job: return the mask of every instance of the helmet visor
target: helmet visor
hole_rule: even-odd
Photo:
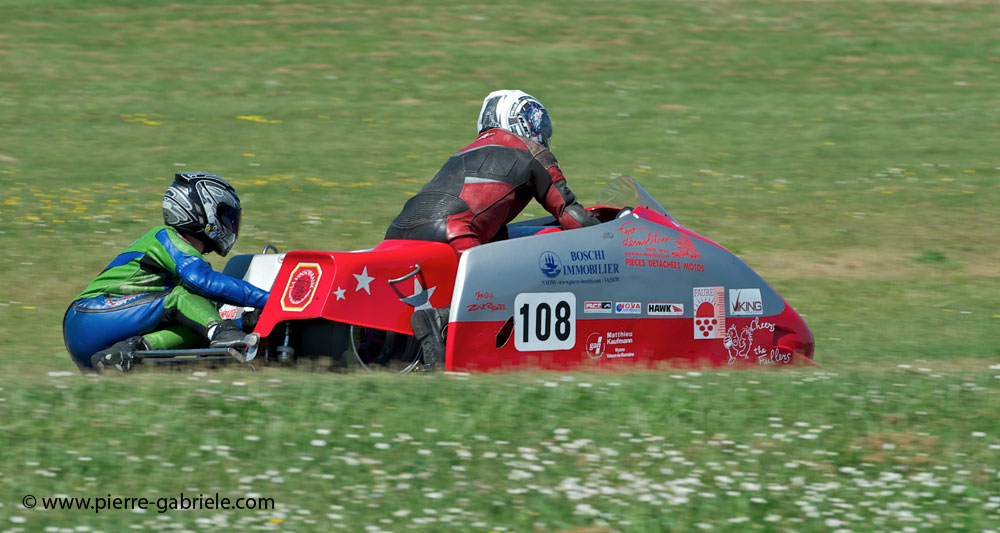
[[[239,230],[241,219],[241,210],[233,208],[233,207],[226,204],[221,204],[218,209],[217,216],[219,221],[224,227],[235,235],[239,235]]]
[[[521,134],[534,138],[537,141],[547,146],[552,133],[552,125],[548,114],[545,108],[536,100],[531,99],[526,101],[521,109],[520,114],[521,122],[528,131]]]
[[[543,144],[548,145],[553,133],[552,125],[551,121],[547,112],[545,112],[542,117],[540,127],[539,127],[541,136],[544,140]]]

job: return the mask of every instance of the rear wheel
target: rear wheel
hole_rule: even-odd
[[[410,372],[419,366],[421,359],[421,353],[420,346],[415,337],[400,333],[370,328],[364,326],[352,325],[350,338],[352,355],[357,366],[366,371],[390,371],[402,374]]]
[[[418,340],[411,335],[320,319],[311,319],[280,323],[269,338],[269,346],[265,350],[264,361],[286,365],[294,365],[315,370],[330,370],[339,372],[356,370],[369,371],[390,371],[402,374],[410,372],[420,365],[422,353]]]
[[[292,364],[312,370],[322,371],[326,370],[343,371],[353,367],[352,361],[350,334],[350,326],[342,323],[319,319],[285,322],[276,330],[283,333],[271,337],[280,343],[275,345],[273,360],[281,364]],[[290,325],[289,349],[283,346],[285,325]],[[287,356],[284,360],[281,355]]]

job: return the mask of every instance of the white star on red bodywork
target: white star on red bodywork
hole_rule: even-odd
[[[371,293],[370,284],[375,278],[368,275],[367,270],[367,266],[365,266],[361,274],[352,274],[357,279],[358,283],[356,289],[356,293],[362,289],[363,289],[370,295]]]
[[[414,307],[414,310],[427,309],[433,308],[432,307],[429,302],[430,297],[431,297],[436,289],[436,287],[430,287],[425,292],[418,279],[414,279],[414,293],[410,296],[404,298],[400,298],[400,300]]]

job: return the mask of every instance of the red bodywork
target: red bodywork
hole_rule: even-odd
[[[286,254],[280,271],[273,285],[271,297],[264,308],[255,330],[263,337],[270,335],[277,324],[283,321],[316,318],[403,333],[412,334],[410,318],[414,307],[401,300],[416,293],[414,279],[427,291],[434,290],[428,299],[432,307],[445,307],[449,305],[454,285],[458,259],[454,250],[448,244],[420,241],[386,240],[370,251],[349,252],[293,251]],[[421,273],[401,282],[391,285],[387,280],[400,278],[413,272],[417,263],[421,265]],[[315,264],[319,271],[315,278],[301,272],[313,269]]]
[[[549,351],[518,351],[511,336],[513,319],[510,312],[496,313],[498,320],[461,322],[453,319],[447,330],[446,371],[493,371],[517,369],[573,370],[591,368],[648,368],[664,365],[690,367],[783,365],[795,362],[812,362],[814,341],[811,331],[787,301],[778,315],[755,317],[731,316],[724,318],[726,336],[698,340],[691,332],[696,329],[695,318],[650,316],[592,318],[582,314],[575,320],[576,340],[572,349]],[[439,309],[451,305],[460,259],[448,244],[422,241],[386,240],[372,250],[352,252],[297,251],[287,252],[255,331],[267,338],[281,322],[316,318],[413,335],[409,320],[415,308],[428,305]],[[633,211],[642,218],[678,231],[703,244],[725,249],[684,227],[671,218],[639,206]],[[554,227],[538,233],[558,231]]]

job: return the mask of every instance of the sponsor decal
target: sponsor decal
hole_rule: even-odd
[[[549,278],[555,278],[561,273],[562,267],[562,262],[558,255],[553,252],[545,251],[539,257],[539,268],[544,275]]]
[[[615,263],[604,263],[601,264],[567,265],[564,268],[564,274],[569,275],[577,275],[582,276],[591,275],[604,275],[617,274],[620,272],[619,265]]]
[[[784,352],[778,347],[767,348],[761,345],[760,340],[773,338],[766,334],[774,331],[775,323],[761,321],[759,318],[754,318],[751,323],[738,330],[735,325],[729,327],[723,342],[729,356],[728,364],[732,365],[739,359],[748,362],[756,362],[760,367],[775,364],[790,364],[792,354]],[[755,334],[759,331],[766,332],[761,339],[755,339]]]
[[[142,293],[138,294],[128,295],[123,296],[113,297],[105,297],[105,304],[110,307],[121,306],[137,300],[142,297],[146,295],[146,293]]]
[[[626,266],[640,268],[654,268],[705,272],[705,265],[700,262],[701,255],[691,238],[685,234],[674,230],[664,230],[676,234],[675,236],[663,235],[657,230],[633,220],[622,223],[619,229],[625,257],[624,262]]]
[[[633,332],[629,331],[615,331],[606,333],[608,339],[606,344],[610,346],[615,345],[632,344],[633,340]]]
[[[682,233],[674,231],[678,235],[674,237],[662,235],[655,229],[651,231],[648,226],[637,225],[640,223],[634,220],[623,222],[619,228],[619,232],[622,236],[622,245],[627,248],[640,247],[647,249],[652,249],[662,252],[669,252],[669,256],[676,258],[696,260],[702,258],[697,248],[688,236]]]
[[[682,316],[684,313],[684,307],[683,303],[667,303],[651,302],[646,305],[647,315],[654,316]]]
[[[503,302],[498,304],[491,301],[481,302],[467,304],[467,312],[482,311],[487,310],[491,312],[508,310],[506,306]]]
[[[687,270],[697,270],[694,263],[685,263],[681,261],[669,259],[661,259],[653,257],[632,257],[639,254],[626,254],[628,255],[625,259],[626,266],[653,268],[664,268],[678,270],[682,269],[687,265],[693,265]]]
[[[609,359],[635,357],[634,352],[630,350],[633,340],[633,332],[629,331],[612,331],[604,333],[596,332],[590,334],[587,339],[585,347],[588,355],[591,359],[599,359],[602,357]]]
[[[592,359],[600,359],[604,353],[604,346],[605,336],[597,331],[589,335],[586,342],[586,349],[588,356]]]
[[[230,304],[225,304],[220,307],[219,312],[220,318],[224,319],[235,319],[239,308]]]
[[[763,308],[760,288],[754,288],[752,289],[729,289],[729,311],[732,316],[763,315]]]
[[[495,298],[493,293],[489,291],[474,291],[475,303],[467,304],[466,312],[482,311],[487,310],[491,312],[508,310],[505,303],[496,303],[492,300]]]
[[[601,262],[606,260],[605,250],[576,250],[569,252],[570,256],[570,263],[564,265],[563,272],[564,275],[596,275],[615,274],[619,273],[619,265],[615,263]]]
[[[615,314],[642,314],[642,306],[641,302],[615,302]]]
[[[607,261],[605,250],[600,249],[584,250],[569,250],[569,261],[564,262],[562,258],[566,255],[561,256],[552,251],[545,251],[539,257],[539,270],[550,279],[542,282],[546,285],[570,285],[584,283],[600,283],[604,282],[613,283],[619,282],[620,264]]]
[[[584,313],[613,313],[613,306],[611,301],[584,301]]]
[[[315,294],[322,272],[318,263],[299,263],[293,269],[283,293],[281,300],[282,310],[299,312],[305,309],[311,302]]]
[[[631,346],[633,343],[633,332],[629,331],[613,331],[607,333],[605,355],[608,359],[634,357],[634,352],[630,351]]]
[[[693,288],[693,306],[695,317],[693,323],[693,330],[694,339],[716,339],[723,338],[726,325],[726,318],[723,286],[715,287],[700,287]]]
[[[604,250],[580,250],[578,251],[570,251],[570,257],[572,262],[591,261],[598,261],[605,260],[605,254]]]
[[[761,347],[755,347],[754,349],[757,357],[759,366],[766,366],[774,364],[790,364],[792,355],[791,353],[782,351],[780,347],[774,347],[769,351]]]

